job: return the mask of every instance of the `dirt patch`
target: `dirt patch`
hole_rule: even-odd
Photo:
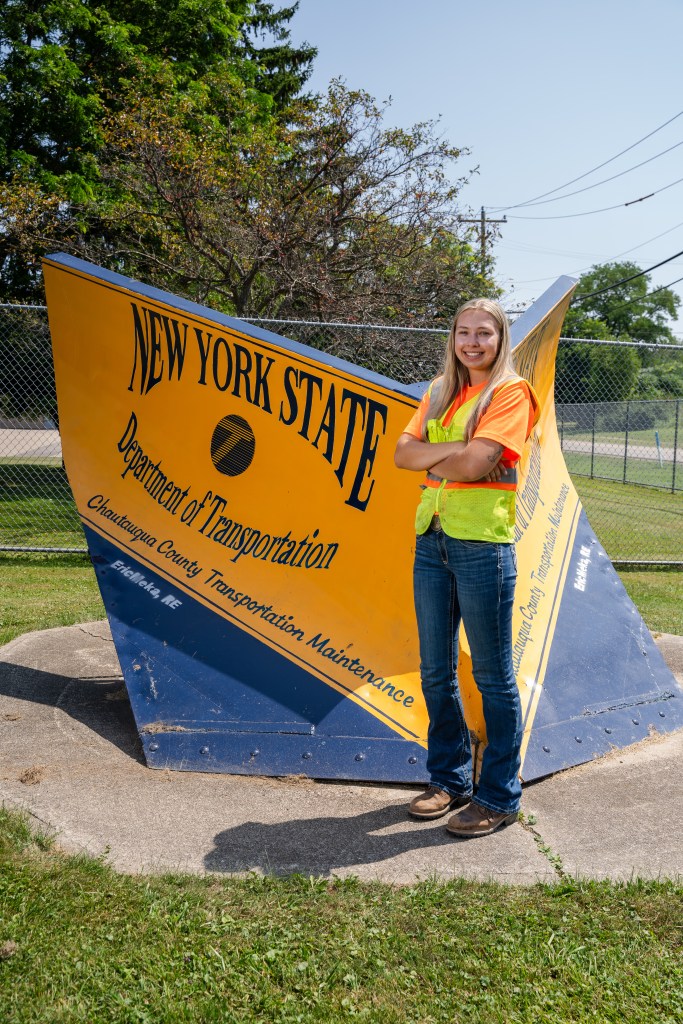
[[[161,722],[152,723],[144,727],[139,731],[144,734],[155,734],[177,732],[188,732],[187,728],[179,725],[174,725]]]
[[[316,786],[316,780],[304,774],[292,774],[276,778],[276,782],[292,786]]]
[[[125,685],[122,685],[121,687],[113,691],[108,692],[105,696],[105,700],[112,701],[119,701],[128,699],[128,695],[127,690]]]
[[[41,782],[46,777],[46,772],[44,768],[40,766],[31,766],[24,771],[19,777],[20,782],[25,785],[35,785]]]

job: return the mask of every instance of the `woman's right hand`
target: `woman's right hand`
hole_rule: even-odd
[[[495,483],[502,477],[503,473],[500,463],[497,463],[490,472],[485,475],[482,479],[487,482]]]

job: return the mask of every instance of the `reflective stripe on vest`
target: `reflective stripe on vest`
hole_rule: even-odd
[[[421,499],[417,509],[415,526],[417,535],[425,533],[435,514],[439,515],[442,528],[447,535],[465,540],[486,541],[498,543],[512,543],[514,536],[515,514],[515,494],[517,486],[517,474],[516,465],[502,464],[502,478],[495,482],[454,482],[443,480],[431,472],[427,473]],[[445,411],[441,419],[427,419],[427,438],[432,443],[464,440],[465,427],[479,394],[458,407],[448,427],[443,426],[443,421],[449,410]],[[493,395],[523,379],[515,376],[503,382]],[[430,406],[427,416],[433,407],[433,394],[430,388]],[[530,388],[532,402],[537,405],[536,397]]]

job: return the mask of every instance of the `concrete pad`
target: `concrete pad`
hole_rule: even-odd
[[[560,857],[565,873],[573,877],[624,880],[635,878],[683,878],[683,847],[681,819],[683,808],[683,783],[680,767],[683,756],[683,730],[648,739],[630,748],[614,752],[599,760],[568,770],[527,788],[524,800],[525,812],[536,816],[535,829],[554,853]]]
[[[457,877],[522,884],[554,881],[559,876],[551,855],[558,854],[567,873],[596,878],[677,877],[683,873],[683,852],[676,825],[683,808],[683,790],[678,778],[683,732],[666,735],[526,787],[522,808],[538,820],[531,826],[515,825],[480,840],[460,840],[445,833],[443,820],[422,824],[406,817],[405,806],[417,790],[411,787],[147,770],[106,621],[27,634],[0,649],[0,801],[25,808],[58,833],[58,841],[66,850],[102,855],[118,870],[133,872],[179,870],[237,875],[247,872],[349,877],[403,884],[428,877],[447,879]],[[683,640],[668,637],[663,656],[683,669]],[[667,803],[651,804],[651,797],[664,783]]]
[[[368,785],[147,770],[133,719],[106,622],[26,634],[0,650],[0,799],[25,809],[56,830],[63,848],[103,855],[117,869],[130,872],[176,870],[241,874],[252,870],[263,873],[350,876],[404,885],[425,877],[458,877],[528,884],[557,877],[529,831],[517,824],[483,840],[460,840],[445,833],[444,820],[424,824],[406,817],[406,804],[418,790],[410,787]]]
[[[651,737],[629,748],[617,750],[603,758],[558,774],[525,789],[525,814],[537,816],[535,828],[552,851],[560,857],[564,871],[571,876],[625,880],[633,878],[683,878],[683,845],[680,822],[683,810],[683,784],[680,768],[683,751],[683,730]],[[660,651],[679,684],[683,686],[683,637],[657,633],[653,635]]]

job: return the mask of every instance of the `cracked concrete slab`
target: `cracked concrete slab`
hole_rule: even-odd
[[[647,799],[656,779],[669,778],[683,747],[683,731],[526,787],[523,808],[536,817],[535,825],[515,825],[480,840],[459,840],[446,834],[443,821],[421,823],[406,817],[406,805],[417,790],[413,787],[156,771],[147,769],[106,621],[25,634],[0,650],[0,800],[24,808],[56,832],[64,849],[102,855],[118,870],[134,872],[179,870],[237,875],[248,871],[362,878],[404,885],[428,877],[446,879],[457,877],[521,884],[554,881],[558,876],[555,854],[569,873],[601,878],[682,874],[683,862],[669,825],[660,820]],[[673,807],[667,798],[669,823],[683,807],[683,791],[675,784]],[[671,645],[679,659],[683,641]]]
[[[679,771],[683,753],[683,731],[653,737],[625,750],[616,751],[603,758],[563,772],[526,789],[525,812],[537,818],[534,827],[561,861],[565,873],[573,877],[624,880],[635,878],[683,878],[683,845],[680,822],[683,808],[683,780]]]

